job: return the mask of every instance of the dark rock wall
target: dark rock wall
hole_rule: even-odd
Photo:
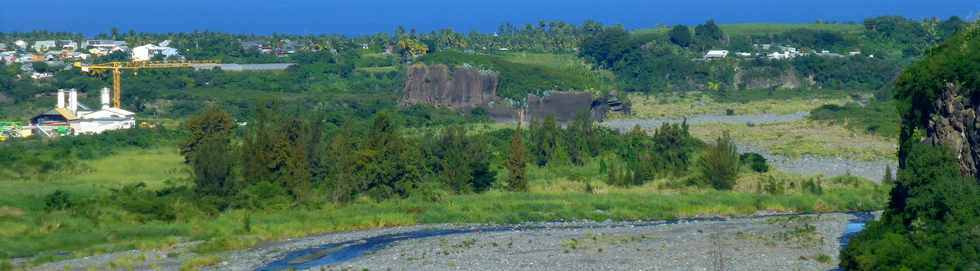
[[[531,94],[527,97],[526,108],[514,105],[509,101],[496,95],[500,77],[496,73],[465,67],[451,69],[445,65],[439,64],[426,66],[421,64],[408,67],[401,105],[424,104],[462,110],[466,110],[479,107],[486,109],[490,117],[498,121],[514,121],[524,115],[523,121],[540,121],[549,116],[553,116],[560,122],[572,121],[578,113],[583,112],[591,115],[593,119],[602,121],[610,110],[623,112],[624,105],[614,96],[595,98],[588,92],[553,92],[539,96]]]
[[[954,84],[947,84],[946,88],[941,92],[938,98],[934,103],[934,112],[927,123],[925,140],[929,143],[945,145],[955,153],[959,161],[962,174],[973,176],[980,182],[980,177],[977,173],[980,166],[980,130],[976,129],[980,126],[980,121],[977,117],[980,112],[980,101],[959,95],[966,92],[961,90]]]
[[[552,92],[543,96],[528,95],[527,102],[527,118],[531,121],[540,121],[549,116],[553,116],[558,122],[567,122],[573,120],[578,114],[583,112],[591,116],[596,117],[593,113],[593,104],[594,100],[591,93],[587,92]],[[599,110],[605,109],[609,109],[604,107]],[[602,112],[603,117],[605,112]]]
[[[496,92],[499,81],[497,74],[483,71],[473,68],[458,68],[451,70],[445,65],[438,64],[429,66],[421,65],[413,65],[408,68],[405,84],[403,97],[401,102],[406,105],[423,104],[453,108],[458,109],[484,106],[497,99]]]

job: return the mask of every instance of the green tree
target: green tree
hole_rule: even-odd
[[[702,176],[708,184],[716,189],[723,190],[728,190],[734,188],[738,174],[740,161],[736,146],[727,133],[717,139],[715,144],[710,144],[706,146],[698,162],[698,167]]]
[[[436,155],[439,160],[439,169],[442,173],[447,185],[458,193],[481,190],[488,188],[487,179],[493,176],[486,176],[493,173],[489,171],[489,158],[485,145],[480,139],[473,137],[467,137],[465,128],[453,125],[447,128],[444,132],[437,145]]]
[[[565,139],[568,156],[572,164],[580,166],[588,162],[589,158],[596,155],[598,140],[595,130],[593,120],[588,112],[584,111],[576,114],[575,118],[568,126]]]
[[[882,180],[882,184],[887,184],[889,185],[894,184],[894,179],[891,167],[890,166],[886,166],[885,172],[883,177]]]
[[[652,156],[651,158],[656,165],[656,170],[675,175],[681,175],[687,172],[689,164],[689,153],[693,151],[693,142],[696,140],[690,136],[686,122],[679,124],[673,124],[665,123],[655,132],[652,138]]]
[[[527,155],[526,146],[523,139],[524,134],[520,127],[518,127],[511,137],[508,158],[505,165],[509,173],[508,184],[508,188],[512,191],[528,191],[527,168]]]
[[[538,166],[544,166],[550,164],[567,162],[567,154],[563,148],[565,147],[563,141],[562,130],[553,116],[548,116],[541,122],[533,122],[531,131],[532,153]]]
[[[690,30],[687,26],[683,25],[677,25],[673,27],[669,33],[669,38],[671,42],[677,45],[682,47],[686,47],[690,46],[692,38]]]
[[[359,173],[364,180],[366,192],[372,197],[379,200],[397,196],[408,196],[408,192],[414,189],[422,179],[423,159],[418,146],[414,145],[401,136],[397,127],[388,111],[377,114],[368,132],[366,142],[359,150],[363,156],[359,158],[363,163],[363,170]]]
[[[630,34],[622,26],[617,27],[608,27],[594,33],[582,41],[581,46],[580,55],[591,60],[600,67],[607,68],[614,67],[632,48]]]
[[[715,22],[713,20],[709,20],[702,24],[695,26],[693,43],[701,50],[708,50],[718,46],[722,45],[725,39],[725,35]]]
[[[277,113],[278,104],[266,107],[260,108],[255,121],[250,125],[251,131],[245,136],[242,153],[244,181],[250,185],[265,181],[271,182],[285,188],[295,200],[305,200],[311,186],[309,162],[305,150],[304,139],[308,134],[300,120],[288,120]]]
[[[216,106],[211,106],[200,114],[188,120],[184,127],[190,134],[189,139],[181,144],[180,150],[185,159],[185,163],[190,164],[194,174],[195,190],[199,195],[225,198],[233,195],[238,191],[232,176],[236,160],[234,155],[235,151],[232,142],[234,123],[230,115]]]
[[[342,203],[351,201],[366,185],[357,173],[362,171],[366,165],[364,160],[366,153],[357,151],[359,148],[357,139],[352,121],[346,121],[341,130],[332,137],[328,143],[321,159],[327,172],[322,182],[330,193],[330,198],[337,203]]]

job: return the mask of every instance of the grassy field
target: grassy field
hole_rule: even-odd
[[[629,188],[606,186],[596,158],[584,167],[530,167],[531,193],[511,193],[495,189],[488,193],[459,195],[439,194],[377,202],[365,198],[348,205],[290,206],[264,210],[237,210],[210,214],[191,207],[191,202],[171,202],[169,207],[178,210],[178,217],[172,221],[147,220],[118,209],[45,211],[44,197],[56,189],[66,191],[77,201],[109,193],[109,189],[144,181],[151,189],[186,183],[187,171],[175,149],[170,147],[145,150],[128,150],[107,158],[87,162],[92,171],[47,182],[8,180],[0,181],[0,239],[0,258],[31,257],[38,263],[63,258],[77,257],[134,248],[168,250],[183,242],[194,240],[204,241],[194,249],[214,264],[213,253],[250,247],[264,242],[331,232],[426,223],[514,223],[576,219],[613,220],[665,219],[706,215],[748,215],[760,211],[827,211],[880,209],[883,204],[884,189],[870,184],[837,187],[828,185],[825,193],[815,194],[795,190],[780,194],[759,193],[753,181],[769,177],[747,173],[740,181],[747,188],[724,192],[707,189],[676,186],[678,180],[664,179],[643,186]],[[793,182],[802,178],[771,173],[773,177]]]
[[[887,101],[883,102],[875,101],[866,105],[862,105],[855,103],[850,103],[843,106],[835,106],[831,105],[823,106],[812,111],[810,118],[844,126],[854,131],[871,134],[879,135],[891,138],[899,138],[900,123],[901,123],[899,114],[894,101]]]
[[[553,90],[574,90],[599,92],[615,88],[615,80],[610,79],[611,73],[593,71],[589,66],[572,55],[508,53],[502,54],[480,54],[451,51],[444,51],[436,53],[429,54],[419,60],[427,64],[446,64],[451,66],[468,65],[494,71],[500,73],[500,83],[497,94],[503,97],[521,100],[529,93],[536,93]]]
[[[825,122],[804,120],[790,123],[762,124],[751,126],[739,124],[717,124],[693,126],[690,129],[692,134],[705,140],[711,140],[720,136],[726,131],[738,142],[750,144],[768,149],[771,153],[791,157],[799,157],[804,155],[828,157],[838,157],[857,160],[888,160],[896,158],[897,143],[895,139],[865,133],[848,129],[840,125],[835,125]]]
[[[397,72],[399,68],[400,67],[392,66],[384,66],[380,67],[360,67],[356,69],[356,71],[368,73],[382,73]]]
[[[731,97],[720,96],[717,94],[701,92],[688,92],[650,95],[640,94],[629,94],[628,99],[632,105],[633,116],[621,116],[629,118],[645,118],[678,117],[709,114],[716,115],[725,115],[729,109],[734,114],[757,114],[761,113],[782,114],[789,114],[799,112],[808,112],[826,104],[843,105],[854,100],[843,92],[829,91],[822,91],[816,94],[803,94],[797,91],[780,91],[772,96],[760,93],[760,91],[745,91]]]
[[[575,74],[579,74],[590,77],[599,82],[598,89],[591,89],[596,92],[609,91],[617,89],[615,76],[611,71],[603,69],[594,70],[592,66],[576,55],[568,54],[553,54],[520,52],[522,53],[511,53],[503,54],[505,60],[516,63],[542,66],[549,67]]]

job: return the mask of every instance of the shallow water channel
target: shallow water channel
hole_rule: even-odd
[[[567,225],[532,224],[528,225],[480,226],[445,229],[426,229],[399,233],[385,234],[361,239],[325,244],[313,247],[288,252],[278,259],[256,269],[272,271],[277,270],[299,270],[344,263],[386,248],[400,241],[429,238],[463,234],[535,230],[548,229],[585,229],[627,227],[648,227],[678,224],[692,224],[723,221],[728,219],[717,217],[638,222],[634,223],[605,225],[599,224]],[[865,212],[848,213],[856,217],[849,221],[843,234],[839,240],[842,248],[845,247],[850,237],[863,229],[865,224],[875,218],[873,214]],[[806,215],[804,214],[777,214],[753,216],[745,218],[761,218]]]

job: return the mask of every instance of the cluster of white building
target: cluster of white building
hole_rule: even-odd
[[[170,41],[165,41],[158,44],[148,44],[132,48],[124,41],[108,40],[85,40],[80,43],[70,40],[39,40],[32,43],[22,40],[18,40],[10,44],[0,43],[0,64],[13,63],[26,63],[52,61],[59,61],[66,62],[87,60],[92,57],[105,56],[117,52],[128,53],[133,61],[148,61],[158,56],[166,58],[180,57],[179,51],[175,48],[169,47]]]
[[[772,60],[785,60],[808,55],[813,55],[825,57],[835,57],[856,56],[861,55],[861,51],[853,51],[849,52],[845,55],[831,52],[827,50],[821,50],[818,52],[809,52],[798,49],[794,47],[782,46],[774,46],[770,44],[754,44],[753,47],[757,51],[753,53],[747,52],[736,52],[735,55],[741,58],[746,58],[757,57]],[[709,50],[703,57],[704,60],[726,59],[731,53],[727,50]],[[868,57],[874,57],[872,54]]]
[[[36,135],[51,137],[61,135],[97,134],[112,130],[130,129],[136,127],[135,113],[129,111],[109,106],[110,97],[108,87],[101,90],[101,108],[96,110],[83,105],[78,102],[78,93],[75,89],[67,90],[58,90],[57,95],[57,103],[55,108],[31,118],[30,124]]]

